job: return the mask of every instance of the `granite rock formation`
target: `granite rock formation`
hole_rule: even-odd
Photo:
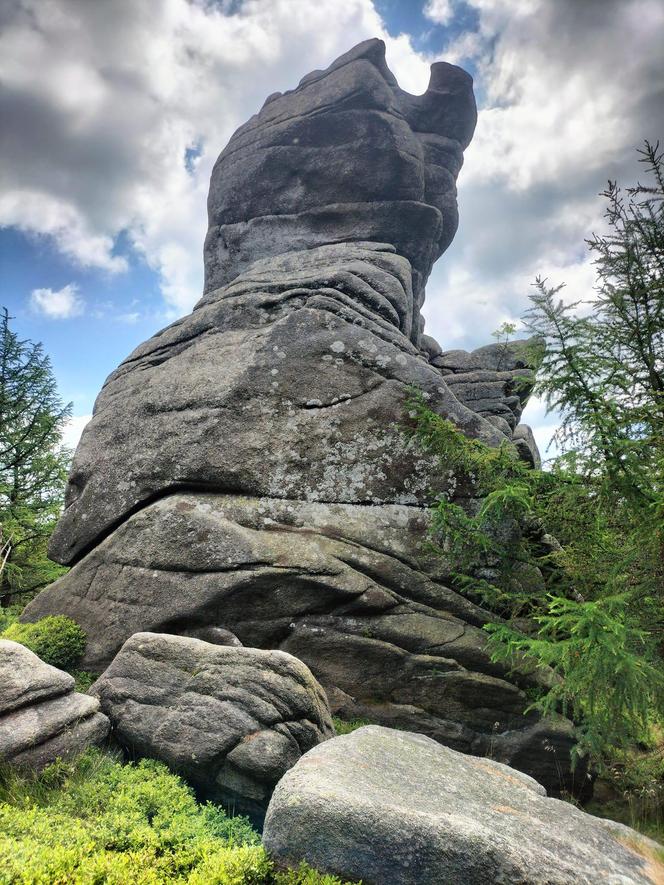
[[[234,135],[214,169],[210,191],[205,294],[193,311],[144,343],[107,379],[77,450],[67,491],[66,508],[51,543],[52,558],[74,567],[29,605],[23,617],[32,620],[57,611],[76,619],[89,635],[84,667],[101,672],[132,633],[146,631],[222,637],[252,647],[288,650],[312,668],[338,713],[418,729],[464,752],[488,753],[534,774],[553,791],[570,785],[571,726],[524,715],[527,689],[552,676],[525,671],[516,677],[490,661],[481,626],[494,617],[447,587],[451,564],[431,556],[424,545],[430,504],[439,493],[456,489],[458,480],[415,446],[404,431],[407,398],[414,387],[424,392],[430,406],[469,435],[494,445],[513,440],[527,459],[536,457],[518,419],[531,382],[516,348],[497,345],[467,354],[444,351],[422,331],[420,311],[428,272],[457,229],[455,181],[476,117],[470,77],[452,65],[433,64],[430,88],[419,98],[402,93],[385,64],[383,44],[375,39],[359,46],[285,95],[270,96],[262,110]]]
[[[88,747],[102,743],[109,731],[109,721],[99,710],[99,702],[93,698],[74,691],[74,677],[44,662],[30,650],[13,641],[0,639],[0,762],[39,771],[57,759],[80,753]]]
[[[661,846],[624,825],[594,817],[565,802],[547,797],[542,785],[518,771],[491,760],[463,756],[422,736],[369,725],[311,750],[278,783],[268,809],[263,836],[264,846],[279,866],[297,866],[302,859],[323,872],[337,875],[340,879],[374,885],[390,882],[406,885],[486,885],[493,882],[520,885],[651,885],[662,880]]]
[[[237,811],[262,817],[275,784],[303,753],[335,734],[324,692],[304,663],[284,652],[221,646],[188,637],[138,632],[127,641],[104,674],[95,682],[90,693],[100,700],[102,709],[111,721],[114,738],[132,755],[145,755],[162,760],[210,796],[228,803]]]

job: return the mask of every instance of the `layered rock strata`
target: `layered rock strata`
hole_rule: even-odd
[[[80,753],[88,747],[102,743],[109,731],[109,721],[99,710],[99,701],[74,690],[74,677],[43,662],[37,655],[18,643],[0,639],[0,761],[19,767],[40,770],[56,760]]]
[[[195,638],[140,632],[129,639],[91,690],[112,723],[114,738],[133,755],[145,755],[162,760],[205,792],[238,810],[262,817],[275,784],[303,753],[334,734],[325,693],[304,664],[285,652],[217,646]]]
[[[490,660],[481,626],[495,618],[450,589],[447,580],[455,564],[431,557],[425,546],[429,506],[442,492],[465,496],[458,477],[417,448],[406,432],[408,398],[418,388],[433,408],[469,436],[493,445],[514,441],[527,388],[532,382],[514,349],[450,356],[422,331],[420,308],[430,266],[452,238],[457,222],[454,182],[477,115],[469,76],[451,65],[435,64],[428,92],[416,98],[401,91],[386,66],[381,41],[367,41],[284,96],[272,96],[258,115],[237,132],[215,166],[210,191],[205,294],[193,312],[143,343],[107,380],[76,452],[64,512],[52,541],[51,556],[74,567],[27,607],[26,619],[65,612],[89,634],[85,666],[101,672],[133,632],[150,631],[237,638],[245,646],[284,649],[308,664],[340,714],[413,727],[467,752],[494,754],[536,775],[553,790],[571,786],[571,726],[525,715],[527,690],[551,675],[525,672],[514,677]]]

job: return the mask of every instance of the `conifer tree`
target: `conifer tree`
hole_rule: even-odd
[[[0,604],[6,606],[37,590],[58,576],[62,570],[48,559],[46,551],[47,542],[61,509],[70,454],[62,445],[62,432],[71,412],[71,404],[65,406],[59,396],[50,360],[40,344],[20,339],[11,328],[9,312],[3,308],[0,320]]]

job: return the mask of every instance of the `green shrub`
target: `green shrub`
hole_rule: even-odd
[[[344,883],[337,876],[321,874],[303,862],[297,869],[274,874],[274,885],[352,885],[352,883]]]
[[[71,675],[73,675],[75,679],[75,690],[79,692],[86,693],[98,677],[97,675],[87,671],[79,670],[71,670]]]
[[[0,885],[148,885],[179,883],[189,885],[343,885],[336,877],[319,874],[303,863],[299,869],[277,874],[246,817],[228,817],[222,809],[210,803],[199,804],[190,788],[162,763],[150,759],[127,765],[108,752],[91,750],[74,761],[57,761],[36,778],[25,777],[8,768],[0,771]]]
[[[334,727],[337,735],[343,735],[348,734],[359,728],[372,724],[368,719],[343,720],[337,716],[332,717]]]
[[[73,669],[85,650],[86,642],[86,634],[76,622],[64,616],[48,616],[34,623],[24,623],[14,622],[5,629],[2,636],[26,646],[47,663],[64,670]]]
[[[114,756],[91,750],[74,762],[57,762],[34,781],[6,771],[0,783],[0,884],[7,885],[22,883],[102,883],[148,885],[177,882],[211,885],[250,885],[265,882],[271,867],[255,833],[245,818],[229,818],[217,806],[198,804],[191,790],[163,764],[150,760],[124,766]]]
[[[17,621],[22,610],[22,605],[13,605],[5,608],[0,607],[0,634],[10,626]]]

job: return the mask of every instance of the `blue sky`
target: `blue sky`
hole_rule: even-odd
[[[518,318],[527,305],[528,285],[539,272],[567,285],[570,299],[591,294],[593,276],[582,239],[602,226],[602,203],[596,196],[610,176],[632,184],[637,172],[635,149],[643,139],[664,136],[664,4],[659,0],[360,0],[140,0],[82,4],[73,0],[9,0],[0,11],[0,151],[0,303],[8,307],[20,335],[43,342],[53,361],[62,396],[75,405],[69,441],[76,441],[104,378],[141,341],[192,306],[201,291],[206,188],[212,164],[234,129],[259,108],[268,93],[293,87],[305,72],[325,65],[360,40],[377,35],[386,40],[388,61],[404,89],[424,91],[430,62],[443,58],[462,65],[474,75],[481,119],[459,180],[461,225],[455,242],[433,271],[427,291],[427,330],[446,348],[481,346],[502,321]],[[535,403],[528,414],[543,445],[556,421]]]

